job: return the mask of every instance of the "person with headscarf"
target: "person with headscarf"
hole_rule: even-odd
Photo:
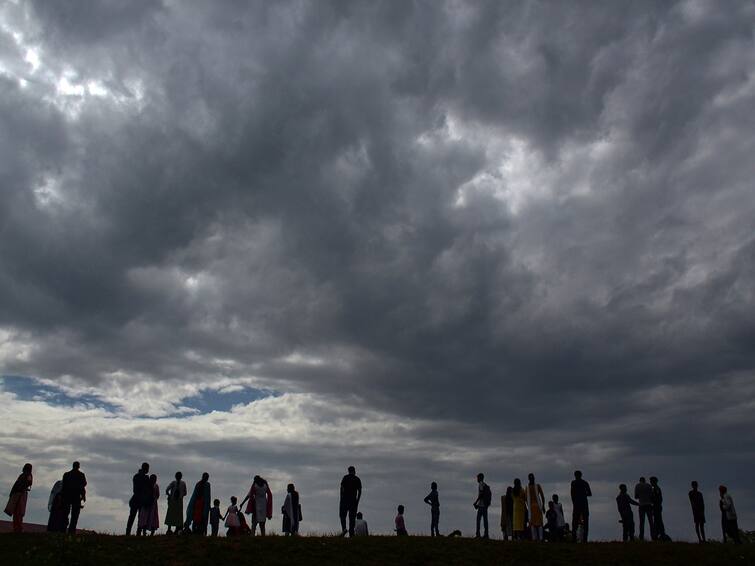
[[[63,499],[62,489],[63,485],[62,480],[57,480],[53,486],[48,501],[48,506],[49,517],[47,527],[47,532],[65,532],[68,525],[68,518],[66,506]]]
[[[204,472],[200,481],[195,486],[186,509],[186,520],[184,529],[195,534],[207,535],[210,508],[212,504],[211,493],[211,486],[209,482],[209,474]]]
[[[25,514],[28,497],[28,494],[32,486],[33,481],[32,470],[32,465],[28,463],[23,466],[22,471],[13,485],[9,494],[9,499],[5,508],[5,513],[12,517],[13,533],[19,533],[23,532],[23,518]]]

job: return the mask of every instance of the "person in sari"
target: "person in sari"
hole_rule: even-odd
[[[185,524],[185,530],[197,534],[206,535],[208,527],[209,513],[212,502],[211,495],[211,486],[209,482],[209,474],[205,472],[202,476],[202,479],[196,484],[187,506],[186,513],[187,518]]]
[[[513,490],[511,486],[507,486],[505,495],[501,496],[501,529],[503,538],[506,542],[509,538],[513,538],[513,533],[512,529],[513,523],[513,507],[514,503],[513,494]]]
[[[525,517],[527,512],[525,491],[522,486],[519,478],[514,479],[514,485],[512,491],[513,502],[512,525],[513,538],[516,540],[524,540],[525,523],[526,523]]]
[[[62,491],[63,484],[62,480],[57,480],[53,486],[48,501],[48,505],[49,517],[47,527],[47,532],[65,532],[68,525],[68,521],[67,508],[64,502]]]
[[[301,507],[299,501],[299,494],[295,489],[294,484],[288,484],[287,489],[287,494],[282,509],[283,518],[282,531],[288,536],[294,536],[298,534],[299,526],[299,522],[301,519]]]
[[[528,484],[526,487],[527,506],[529,511],[530,525],[532,540],[539,541],[543,540],[543,528],[544,522],[543,520],[545,505],[544,493],[540,484],[536,483],[534,474],[530,473],[528,476]]]
[[[147,504],[141,507],[138,514],[138,522],[137,535],[145,535],[148,530],[153,537],[155,532],[159,527],[159,513],[157,501],[160,495],[160,489],[157,483],[157,476],[153,473],[149,478],[151,489],[151,497]]]
[[[266,520],[272,518],[272,513],[273,501],[272,494],[267,482],[260,475],[255,475],[252,484],[248,493],[242,502],[241,506],[248,501],[245,513],[252,515],[252,536],[256,535],[256,528],[259,523],[261,537],[265,535],[265,526]]]
[[[13,485],[9,494],[9,499],[5,509],[5,513],[12,517],[13,533],[19,533],[23,532],[23,518],[25,514],[28,497],[33,481],[32,470],[32,465],[28,463],[23,466],[22,471]]]
[[[167,534],[173,534],[172,528],[175,527],[175,533],[184,525],[183,514],[183,500],[187,493],[186,485],[182,478],[182,472],[178,471],[175,475],[175,479],[168,486],[166,490],[167,506],[167,510],[165,518],[165,525],[168,527]]]

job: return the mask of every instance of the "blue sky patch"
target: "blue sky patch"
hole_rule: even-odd
[[[197,410],[201,413],[208,413],[212,411],[229,411],[234,405],[243,404],[247,404],[264,398],[280,396],[280,393],[272,390],[245,387],[242,389],[233,389],[228,391],[207,389],[203,390],[197,395],[183,399],[180,404],[185,407]]]
[[[117,410],[116,406],[103,400],[95,395],[85,394],[73,396],[52,385],[44,384],[31,377],[3,375],[0,379],[0,388],[5,391],[14,394],[18,399],[26,401],[38,401],[58,406],[85,406],[107,410],[111,412]]]

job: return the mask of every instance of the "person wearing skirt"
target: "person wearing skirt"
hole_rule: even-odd
[[[183,516],[183,502],[184,498],[187,494],[187,488],[185,483],[182,479],[182,474],[180,471],[175,473],[175,480],[170,483],[166,490],[167,506],[167,510],[165,518],[165,525],[168,527],[167,534],[173,534],[172,528],[175,527],[175,532],[177,532],[182,528],[184,523]]]
[[[23,532],[23,518],[25,514],[28,497],[28,493],[30,490],[33,482],[32,469],[32,465],[28,463],[22,467],[22,472],[14,483],[11,489],[8,502],[5,508],[5,513],[12,517],[13,532],[18,533]]]
[[[145,535],[148,530],[152,536],[159,527],[159,513],[157,501],[160,495],[159,485],[157,483],[157,476],[153,474],[149,478],[152,488],[153,497],[150,505],[142,506],[139,510],[137,535]]]

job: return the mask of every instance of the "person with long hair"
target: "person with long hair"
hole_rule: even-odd
[[[13,485],[9,494],[9,499],[5,508],[5,513],[12,517],[13,532],[18,533],[23,532],[23,518],[25,514],[28,498],[28,494],[33,484],[32,467],[31,463],[26,463],[23,467],[21,473]]]
[[[544,493],[540,484],[536,483],[534,474],[530,473],[528,476],[528,483],[525,489],[526,490],[527,506],[529,511],[530,525],[532,540],[539,541],[543,539],[543,520],[545,505]]]
[[[267,482],[260,475],[255,475],[252,484],[248,493],[242,502],[241,506],[248,501],[245,513],[252,515],[252,536],[255,536],[257,524],[259,525],[261,536],[265,536],[266,520],[272,518],[272,510],[273,502],[272,493]]]

